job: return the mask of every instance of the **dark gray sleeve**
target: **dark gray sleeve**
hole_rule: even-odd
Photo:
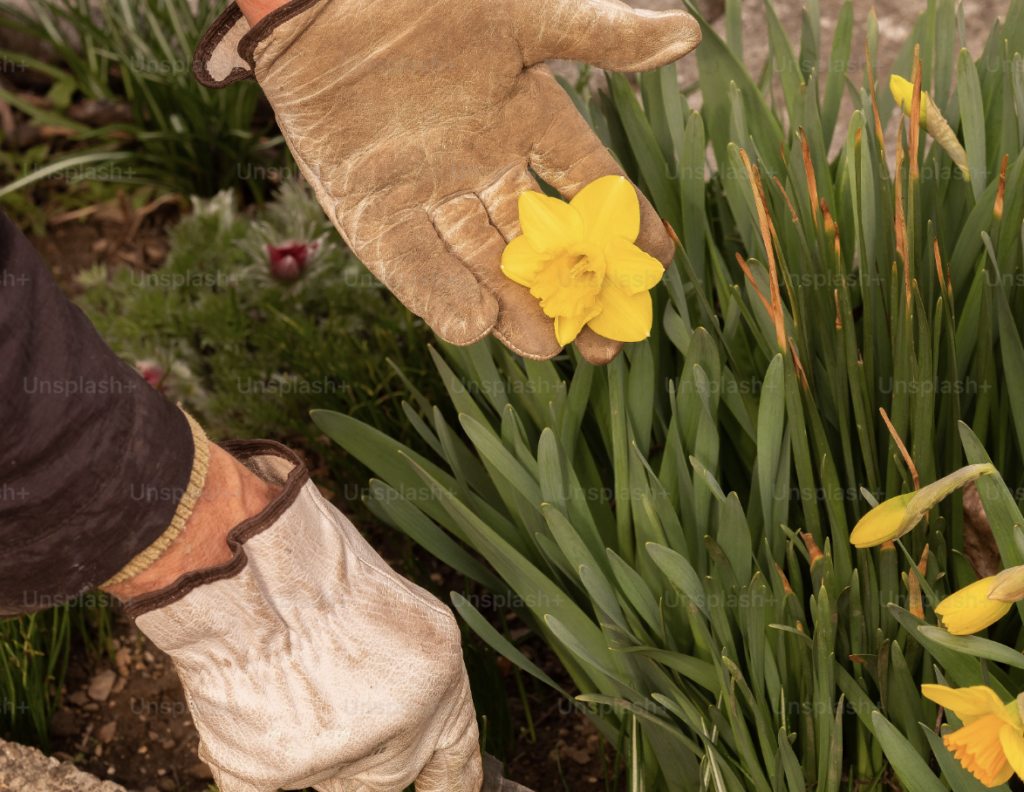
[[[11,221],[0,211],[0,617],[28,613],[58,604],[92,589],[108,580],[167,529],[192,473],[194,446],[191,429],[182,412],[111,351],[80,309],[68,300],[33,247]]]

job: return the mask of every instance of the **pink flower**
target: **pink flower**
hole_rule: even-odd
[[[316,253],[320,242],[304,243],[291,239],[285,241],[278,245],[266,244],[266,249],[269,257],[270,269],[272,276],[282,281],[293,281],[302,276],[309,259]]]
[[[136,368],[148,384],[162,392],[166,392],[166,386],[165,377],[166,373],[164,369],[151,361],[137,361],[135,365]]]

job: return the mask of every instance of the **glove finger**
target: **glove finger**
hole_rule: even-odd
[[[574,342],[581,355],[591,364],[601,366],[608,365],[619,353],[623,347],[623,342],[609,339],[592,330],[589,326],[585,326],[576,338]]]
[[[522,233],[519,217],[519,196],[526,191],[542,192],[541,188],[527,170],[525,161],[521,167],[513,167],[491,183],[477,192],[486,210],[491,223],[501,234],[507,243]]]
[[[498,318],[491,332],[507,347],[518,354],[531,359],[546,360],[558,354],[562,348],[555,337],[553,320],[544,314],[537,299],[523,286],[506,277],[501,270],[501,257],[507,242],[489,218],[487,209],[475,194],[463,194],[447,200],[431,210],[430,215],[436,229],[453,254],[461,260],[485,290],[494,295],[498,304]],[[502,204],[508,205],[514,201],[503,199]]]
[[[523,51],[525,65],[531,66],[549,59],[575,60],[608,70],[620,72],[646,71],[674,62],[694,49],[701,40],[700,25],[691,15],[681,10],[657,12],[632,8],[617,0],[509,0],[518,40]]]
[[[538,87],[538,98],[552,108],[552,118],[541,139],[536,142],[530,157],[531,165],[539,176],[557,189],[569,201],[584,187],[597,179],[607,175],[625,176],[624,172],[576,109],[566,93],[557,83],[546,66],[539,66],[529,70]],[[634,244],[667,266],[675,252],[674,243],[666,232],[661,218],[645,196],[637,189],[641,219],[639,236]]]
[[[422,318],[444,341],[461,346],[472,344],[489,333],[497,320],[498,304],[494,296],[480,285],[472,273],[446,247],[425,212],[413,211],[405,215],[397,215],[386,218],[387,230],[371,241],[353,240],[353,249],[378,279],[411,311]]]

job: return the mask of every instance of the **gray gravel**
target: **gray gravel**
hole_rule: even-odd
[[[48,758],[36,749],[0,740],[0,792],[126,792],[125,788],[110,781],[103,781],[79,770],[70,764],[63,764],[53,758]]]

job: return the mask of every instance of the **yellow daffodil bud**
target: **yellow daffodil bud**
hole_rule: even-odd
[[[907,116],[911,116],[914,87],[913,83],[893,73],[890,79],[890,89],[895,100]],[[921,90],[920,125],[922,129],[927,129],[926,118],[930,110],[930,102],[927,92]]]
[[[910,492],[884,501],[866,514],[856,525],[850,537],[850,542],[860,549],[876,546],[897,537],[909,503],[913,500],[915,493]]]
[[[969,635],[980,631],[990,626],[1006,615],[1012,606],[1011,603],[990,598],[990,588],[996,577],[985,577],[950,595],[937,605],[935,609],[936,614],[942,617],[942,624],[953,635]]]
[[[967,466],[913,493],[907,493],[884,501],[861,518],[850,535],[850,543],[861,549],[876,546],[886,541],[895,540],[912,530],[924,517],[927,512],[957,488],[970,481],[995,472],[994,466],[989,463]]]
[[[965,769],[984,785],[991,788],[1005,784],[1015,772],[1024,778],[1024,723],[1022,719],[1020,698],[1005,704],[993,690],[985,686],[975,686],[953,689],[941,685],[927,684],[922,686],[922,692],[925,697],[954,713],[963,724],[963,728],[947,733],[942,741]]]
[[[970,174],[965,150],[955,134],[926,92],[922,91],[919,123],[946,151],[962,172],[966,181],[970,181]],[[895,74],[890,77],[890,89],[895,100],[907,116],[911,116],[914,85],[910,81]]]

